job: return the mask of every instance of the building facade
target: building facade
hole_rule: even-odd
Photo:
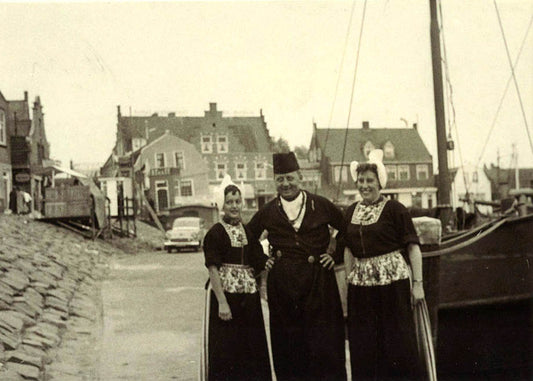
[[[167,132],[142,148],[134,165],[135,170],[143,173],[144,180],[142,184],[148,199],[154,205],[156,211],[171,209],[178,206],[195,202],[207,202],[211,200],[209,189],[208,168],[202,157],[195,146]]]
[[[12,187],[12,169],[11,165],[10,142],[8,135],[9,128],[8,124],[9,106],[8,102],[0,91],[0,213],[9,208],[9,197]]]
[[[475,201],[492,201],[491,184],[490,180],[486,174],[482,169],[477,168],[473,165],[467,163],[463,166],[451,171],[450,176],[452,183],[452,206],[454,210],[459,207],[463,208],[467,213],[474,213],[474,205]],[[484,205],[477,205],[477,208],[483,213],[492,213],[492,207]]]
[[[10,143],[10,148],[13,185],[30,194],[33,200],[32,205],[32,210],[36,208],[40,209],[42,198],[42,180],[43,164],[50,159],[50,146],[46,138],[44,120],[43,107],[39,96],[36,96],[31,109],[31,116],[29,101],[27,92],[24,92],[24,99],[20,100],[8,101],[8,125],[10,129],[8,132]]]
[[[384,157],[383,162],[387,170],[388,176],[387,186],[381,193],[402,202],[406,207],[425,208],[431,208],[436,206],[436,197],[437,189],[434,185],[433,167],[432,158],[418,133],[416,124],[411,128],[370,128],[369,122],[363,122],[362,128],[352,129],[333,129],[319,128],[315,125],[309,149],[309,158],[311,162],[319,163],[322,174],[322,189],[329,190],[328,196],[342,202],[350,202],[359,198],[358,193],[349,171],[351,161],[366,162],[370,151],[378,148],[384,150]]]
[[[275,196],[275,188],[273,183],[272,158],[272,144],[262,110],[258,116],[245,116],[227,117],[217,109],[217,103],[210,103],[209,110],[205,111],[203,116],[176,116],[174,112],[162,117],[157,114],[149,116],[123,116],[118,106],[117,125],[117,139],[113,154],[118,157],[137,151],[159,138],[166,139],[173,135],[193,145],[199,154],[207,170],[208,188],[212,195],[225,174],[229,174],[234,182],[241,186],[245,202],[245,208],[252,209],[258,208]],[[102,170],[106,171],[106,164]]]

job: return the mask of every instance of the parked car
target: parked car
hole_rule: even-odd
[[[178,250],[182,248],[192,248],[197,251],[202,247],[203,240],[206,233],[205,223],[203,219],[198,217],[179,217],[174,220],[171,230],[168,230],[165,235],[164,247],[170,254],[174,248]]]

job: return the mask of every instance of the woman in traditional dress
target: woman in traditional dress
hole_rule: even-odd
[[[398,201],[385,199],[381,194],[381,190],[386,186],[387,176],[386,170],[382,162],[383,150],[373,150],[369,156],[369,162],[361,164],[352,161],[350,168],[352,177],[363,200],[353,204],[347,209],[345,217],[346,235],[344,239],[345,249],[345,262],[348,286],[348,330],[352,376],[352,380],[388,380],[392,379],[417,380],[421,378],[421,362],[418,354],[412,304],[421,301],[424,297],[422,278],[422,260],[418,237],[407,209]],[[409,263],[412,270],[412,283],[409,267]]]
[[[232,184],[224,187],[224,198],[222,210],[224,214],[222,221],[214,225],[205,236],[204,242],[205,264],[208,269],[211,286],[208,338],[207,348],[208,352],[207,377],[208,381],[217,380],[271,380],[271,372],[258,283],[255,278],[265,267],[268,257],[264,255],[262,247],[257,240],[253,240],[241,222],[242,196],[238,187]]]

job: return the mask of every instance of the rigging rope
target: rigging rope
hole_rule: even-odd
[[[505,34],[496,0],[493,0],[496,11],[497,16],[505,47],[509,64],[511,68],[512,75],[514,84],[517,92],[517,96],[518,96],[522,114],[526,128],[527,133],[531,150],[533,153],[533,143],[529,129],[520,90],[517,82],[513,65],[510,55],[508,44],[506,39]]]
[[[341,75],[342,74],[345,57],[350,32],[356,3],[356,0],[353,0],[352,7],[346,33],[343,51],[340,65],[339,69],[335,88],[334,97],[331,108],[330,113],[329,119],[327,127],[325,140],[324,145],[322,149],[322,156],[326,152],[331,126],[333,114],[337,98]],[[318,144],[318,131],[315,137],[315,149],[317,149]],[[318,189],[318,182],[315,182],[315,194]]]
[[[490,129],[485,141],[480,155],[477,162],[476,167],[480,164],[490,137],[493,130],[495,126],[497,119],[505,98],[513,77],[512,73],[508,79],[505,88],[494,117],[492,121]],[[527,29],[523,39],[514,63],[513,68],[517,68],[516,67],[518,63],[524,47],[530,30],[533,23],[533,15],[532,15]]]
[[[341,76],[345,58],[345,54],[347,49],[347,45],[351,28],[353,17],[356,1],[353,1],[348,26],[346,32],[345,40],[344,45],[342,57],[336,83],[333,102],[331,107],[325,141],[323,150],[325,151],[327,146],[332,119],[335,105]]]
[[[342,177],[344,167],[344,163],[348,132],[351,115],[357,73],[359,58],[360,49],[364,25],[366,10],[367,0],[365,0],[364,4],[363,9],[360,32],[359,36],[358,43],[354,73],[352,84],[351,96],[350,97],[349,109],[345,134],[341,164],[339,176],[339,181],[337,191],[336,200],[338,200],[340,192],[342,185]]]

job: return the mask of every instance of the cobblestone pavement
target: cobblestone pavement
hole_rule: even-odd
[[[119,258],[111,261],[108,279],[103,282],[102,290],[104,317],[103,339],[100,352],[99,379],[103,381],[124,380],[197,380],[198,374],[204,292],[204,287],[207,277],[207,272],[203,265],[203,254],[196,252],[166,254],[160,251]]]

